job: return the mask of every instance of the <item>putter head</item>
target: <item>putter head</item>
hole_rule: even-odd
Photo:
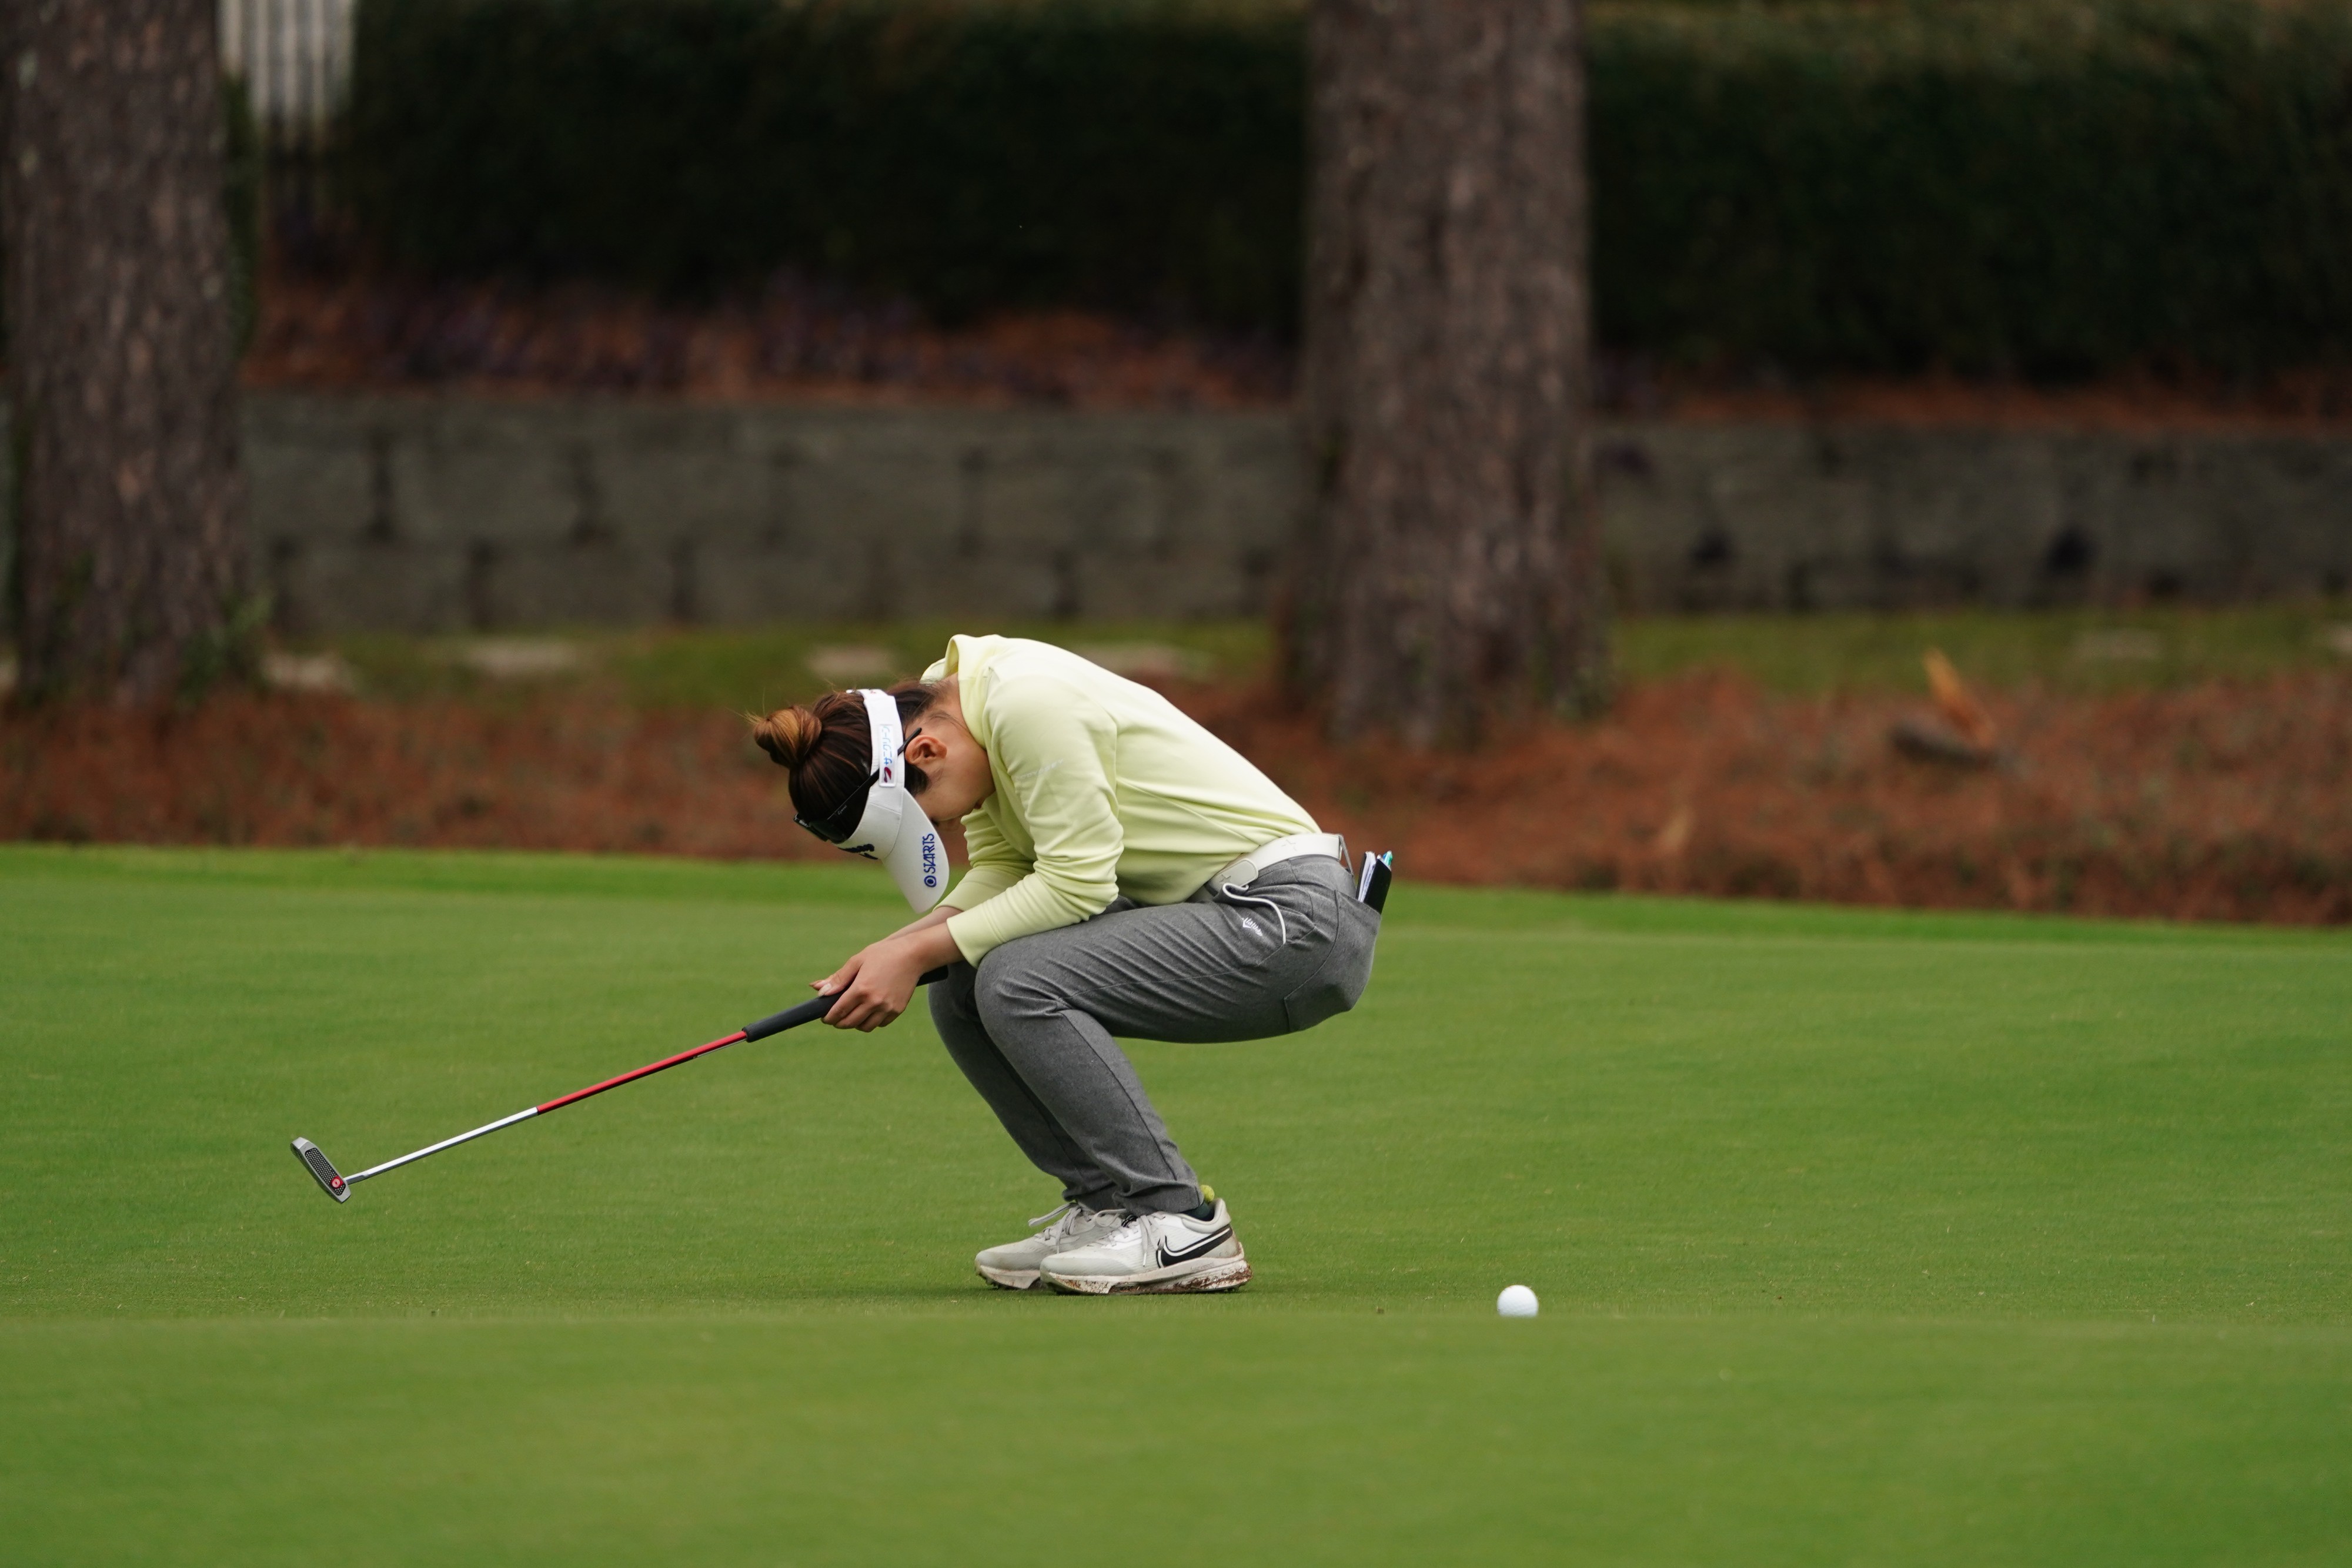
[[[349,1186],[322,1151],[306,1138],[297,1137],[291,1141],[292,1151],[324,1191],[338,1203],[349,1201]]]

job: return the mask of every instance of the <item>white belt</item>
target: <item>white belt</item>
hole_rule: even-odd
[[[1283,862],[1309,855],[1325,855],[1338,860],[1345,866],[1348,861],[1344,837],[1338,834],[1314,833],[1287,836],[1275,840],[1236,859],[1209,880],[1217,888],[1247,888],[1264,870]]]

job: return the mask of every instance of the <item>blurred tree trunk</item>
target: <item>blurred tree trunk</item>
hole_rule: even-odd
[[[229,244],[223,203],[223,135],[215,0],[0,0],[5,78],[0,78],[0,265],[4,265],[16,541],[10,595],[24,694],[36,698],[79,694],[144,702],[205,684],[236,662],[252,608],[245,598]]]
[[[1304,409],[1317,489],[1286,631],[1286,663],[1297,690],[1323,706],[1337,734],[1392,729],[1412,745],[1473,744],[1494,721],[1537,707],[1576,713],[1598,703],[1606,687],[1605,594],[1584,458],[1589,340],[1581,38],[1579,0],[1315,0],[1310,20],[1311,144]]]

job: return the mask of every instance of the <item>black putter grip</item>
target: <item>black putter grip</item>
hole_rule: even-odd
[[[823,1018],[838,999],[838,993],[831,996],[819,996],[744,1027],[743,1039],[747,1041],[755,1041]],[[946,977],[950,971],[948,966],[926,973],[919,978],[919,985],[931,984]]]

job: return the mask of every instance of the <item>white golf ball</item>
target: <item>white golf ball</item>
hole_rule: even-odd
[[[1504,1289],[1497,1299],[1496,1309],[1501,1316],[1512,1318],[1531,1318],[1538,1314],[1539,1306],[1538,1298],[1533,1291],[1524,1285],[1513,1284]]]

